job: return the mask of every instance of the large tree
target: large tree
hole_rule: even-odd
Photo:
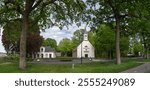
[[[21,69],[25,69],[27,65],[26,62],[26,37],[28,29],[29,29],[30,19],[34,20],[37,23],[43,28],[45,28],[53,26],[58,26],[61,28],[71,23],[72,22],[76,22],[80,16],[80,11],[82,11],[83,10],[85,6],[82,0],[1,0],[0,16],[2,17],[0,21],[1,21],[1,26],[4,21],[9,21],[12,19],[20,17],[22,18],[22,29],[20,41],[20,59],[19,66]]]
[[[87,10],[88,14],[86,14],[87,18],[83,20],[87,21],[91,21],[90,24],[92,21],[92,26],[97,26],[102,23],[108,23],[112,24],[113,28],[115,28],[115,37],[116,57],[117,64],[121,64],[120,51],[120,31],[121,33],[124,29],[122,28],[127,25],[127,19],[129,19],[132,15],[133,11],[134,13],[136,1],[134,0],[87,0],[87,5],[88,3],[89,7]]]
[[[21,19],[17,19],[13,20],[7,23],[3,28],[4,30],[3,29],[2,42],[4,47],[7,52],[9,51],[19,53],[19,48],[20,44],[19,46],[20,41],[21,27],[22,24]],[[32,25],[32,22],[30,25],[30,28],[27,33],[27,48],[26,50],[28,55],[30,55],[39,51],[40,46],[42,45],[43,38],[44,37],[40,36],[40,32],[39,27],[37,24]]]

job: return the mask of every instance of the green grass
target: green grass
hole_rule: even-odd
[[[123,64],[117,65],[113,62],[96,62],[81,64],[76,64],[74,65],[74,69],[72,69],[72,65],[70,64],[64,64],[66,65],[58,64],[28,64],[27,69],[25,70],[20,70],[18,67],[18,63],[14,62],[10,64],[2,64],[1,62],[0,67],[0,72],[3,73],[115,73],[123,71],[128,69],[131,68],[135,67],[142,64],[143,63],[136,63],[140,61],[144,62],[146,60],[141,60],[133,59],[135,60],[130,59],[132,60],[128,59],[130,60],[125,60],[121,63]]]

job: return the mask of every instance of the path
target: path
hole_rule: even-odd
[[[81,60],[79,59],[75,59],[71,61],[67,61],[53,60],[47,60],[37,61],[27,62],[29,63],[42,64],[81,64]],[[98,59],[94,59],[91,61],[92,60],[83,59],[82,62],[83,63],[97,62],[108,62],[112,60],[106,60]]]
[[[150,62],[145,62],[145,63],[141,65],[134,68],[132,68],[128,70],[121,72],[122,73],[146,73],[150,72]]]

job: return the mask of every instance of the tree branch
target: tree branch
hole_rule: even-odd
[[[35,9],[38,5],[40,5],[43,0],[39,0],[31,7],[31,11]]]

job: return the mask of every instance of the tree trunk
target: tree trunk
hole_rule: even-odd
[[[116,58],[117,64],[121,64],[120,53],[120,22],[119,17],[116,16],[116,33],[115,37],[116,43]]]
[[[149,55],[148,50],[148,48],[146,44],[144,46],[145,51],[144,49],[144,56],[147,60],[148,58],[148,53]]]
[[[20,69],[25,69],[26,67],[26,35],[28,28],[28,21],[26,16],[24,16],[23,19],[22,29],[20,41],[20,61],[19,65]]]
[[[26,61],[26,44],[27,32],[29,25],[29,4],[26,0],[25,10],[23,14],[22,23],[22,29],[20,41],[20,55],[19,68],[22,69],[26,69],[27,64]]]
[[[145,35],[143,33],[142,35],[144,47],[144,58],[148,59],[148,47],[145,39]]]

